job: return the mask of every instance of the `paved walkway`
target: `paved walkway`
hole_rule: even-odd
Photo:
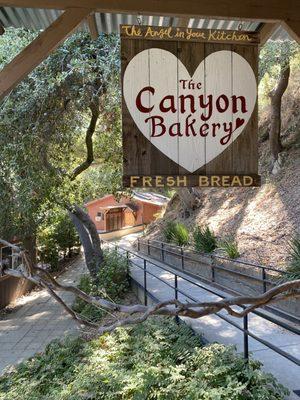
[[[264,364],[264,369],[277,377],[280,382],[289,388],[292,392],[288,399],[298,400],[300,397],[293,393],[294,390],[300,390],[300,367],[253,339],[249,337],[249,349],[253,356]],[[195,331],[202,333],[209,342],[216,342],[223,343],[227,345],[232,344],[236,345],[238,353],[243,351],[243,332],[228,323],[215,315],[211,315],[200,319],[196,319],[185,318],[185,321],[192,326]],[[261,338],[277,346],[284,351],[300,359],[300,336],[289,332],[264,319],[253,314],[249,315],[249,331]],[[221,298],[186,281],[182,278],[178,278],[178,288],[190,296],[201,301],[213,301]],[[174,290],[158,280],[154,276],[147,275],[147,289],[157,298],[162,301],[174,298]],[[156,267],[147,262],[147,270],[154,274],[173,286],[174,284],[174,275],[171,273]],[[143,270],[135,266],[131,266],[131,276],[143,286],[144,275]],[[128,241],[126,237],[120,240],[118,244],[131,250],[131,244],[134,237],[130,236]],[[243,321],[240,319],[228,316],[226,312],[220,312],[225,316],[242,327]],[[143,267],[143,260],[134,257],[133,262]],[[181,294],[178,299],[192,301]],[[155,264],[165,266],[158,261],[152,260]],[[150,260],[152,259],[143,255],[146,259]],[[184,273],[177,273],[184,277]],[[209,286],[203,284],[204,287],[209,288]],[[192,281],[197,282],[197,281],[188,277]],[[170,267],[164,267],[172,270]]]
[[[30,357],[36,353],[44,350],[47,344],[56,338],[61,338],[70,333],[75,334],[79,332],[78,326],[60,305],[50,296],[46,290],[40,290],[23,297],[17,302],[17,306],[22,305],[17,311],[7,315],[4,319],[0,320],[0,375],[7,366],[16,364]],[[79,278],[84,272],[86,267],[83,260],[80,256],[71,264],[66,272],[59,277],[58,281],[65,284],[73,284],[78,282]],[[65,293],[61,292],[60,294],[66,303],[71,305],[74,299],[72,293]]]

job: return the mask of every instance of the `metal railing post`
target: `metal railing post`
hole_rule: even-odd
[[[127,269],[129,266],[129,252],[130,251],[126,250],[126,255],[127,265]]]
[[[249,356],[249,344],[248,329],[248,316],[247,314],[243,317],[243,321],[244,337],[244,357],[248,362]]]
[[[146,271],[147,265],[147,261],[148,260],[144,259],[144,305],[147,306],[147,269]]]
[[[148,251],[148,255],[150,255],[150,242],[148,238],[147,243]]]
[[[181,248],[181,265],[183,271],[184,269],[184,251],[182,247]]]
[[[215,260],[212,255],[211,258],[211,281],[214,282],[215,282],[215,270],[214,266]]]
[[[175,273],[174,277],[175,278],[174,281],[175,299],[176,300],[178,300],[178,277]],[[179,323],[179,318],[176,314],[175,319],[175,321],[178,325]],[[177,307],[176,305],[175,307]]]
[[[262,267],[262,272],[263,288],[263,292],[264,294],[267,290],[266,279],[266,272],[264,267]]]
[[[14,252],[15,251],[11,250],[11,261],[12,269],[16,268],[15,267],[15,259]]]
[[[163,263],[164,261],[164,257],[165,259],[164,254],[164,244],[162,241],[161,246],[161,256]]]
[[[137,248],[139,252],[140,250],[140,240],[138,237],[137,242]]]

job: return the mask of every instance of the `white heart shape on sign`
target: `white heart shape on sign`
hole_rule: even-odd
[[[152,48],[140,52],[130,61],[124,73],[123,86],[123,92],[126,104],[133,119],[142,134],[165,155],[190,172],[194,172],[221,154],[244,130],[250,118],[255,106],[257,94],[257,85],[255,76],[251,67],[247,61],[237,53],[225,50],[215,52],[206,57],[198,66],[192,77],[179,59],[168,51],[156,48]]]

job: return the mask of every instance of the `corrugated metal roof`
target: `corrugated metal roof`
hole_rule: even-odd
[[[273,40],[293,40],[290,35],[289,35],[287,31],[286,31],[280,26],[279,26],[272,35],[271,38]]]
[[[38,31],[43,30],[51,24],[63,12],[59,10],[28,8],[22,8],[0,7],[0,22],[5,27],[23,27]],[[179,26],[179,18],[174,17],[142,16],[122,14],[100,13],[95,13],[98,31],[107,33],[118,32],[120,24],[138,24],[139,22],[144,25],[163,26]],[[238,21],[207,19],[191,18],[189,20],[188,27],[203,29],[209,29],[234,30],[239,29],[251,31],[257,30],[260,24],[260,22]],[[270,38],[274,40],[281,40],[290,39],[289,35],[283,28],[279,27]],[[79,30],[88,30],[86,23],[82,23]]]
[[[167,197],[153,192],[138,192],[134,191],[133,194],[133,198],[136,200],[140,200],[140,201],[158,205],[164,205],[170,200]]]

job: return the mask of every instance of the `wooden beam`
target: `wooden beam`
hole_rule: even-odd
[[[276,30],[279,26],[279,23],[264,23],[259,30],[260,36],[260,46],[263,46]]]
[[[80,24],[80,22],[90,14],[92,10],[76,8],[67,10],[45,30],[22,51],[7,65],[3,69],[0,73],[0,100],[4,98],[11,90],[39,64]]]
[[[138,0],[85,0],[84,6],[100,12],[151,15],[200,18],[207,17],[221,19],[247,20],[265,22],[275,22],[283,20],[287,21],[291,20],[300,21],[300,1],[296,0],[224,0],[212,0],[208,1],[200,0],[163,0],[165,1],[151,0],[144,1]],[[57,9],[82,8],[83,4],[82,0],[0,0],[0,6],[28,8],[40,8]]]
[[[92,14],[87,17],[87,23],[89,28],[90,34],[92,39],[95,40],[97,39],[99,34],[98,31],[95,15],[96,14]]]

